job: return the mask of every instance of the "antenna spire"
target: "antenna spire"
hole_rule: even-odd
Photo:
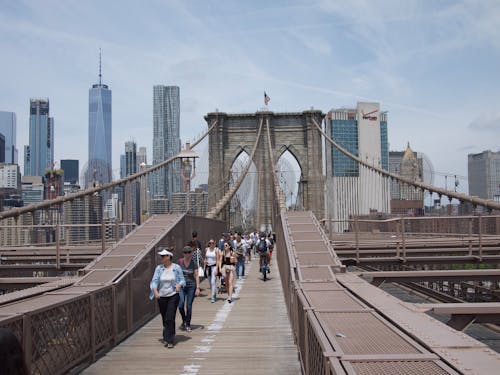
[[[102,83],[101,65],[101,48],[99,48],[99,85],[103,84]]]

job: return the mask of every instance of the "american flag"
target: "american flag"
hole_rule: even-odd
[[[264,90],[264,102],[266,106],[267,106],[270,100],[270,98],[266,93]]]

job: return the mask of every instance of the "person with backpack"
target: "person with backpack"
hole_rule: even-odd
[[[261,232],[259,239],[257,240],[256,247],[258,252],[260,256],[259,263],[259,273],[262,267],[263,257],[266,257],[267,263],[269,266],[269,251],[271,244],[269,240],[266,237],[265,233]],[[270,272],[270,268],[268,266],[268,273]]]

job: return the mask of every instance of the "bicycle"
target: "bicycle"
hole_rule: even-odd
[[[260,271],[261,271],[263,275],[263,279],[264,283],[267,279],[268,269],[268,264],[267,253],[262,253],[260,254],[261,264]]]

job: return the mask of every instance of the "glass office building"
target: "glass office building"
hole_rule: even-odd
[[[0,134],[3,134],[5,138],[4,162],[11,164],[18,164],[18,151],[16,147],[16,114],[12,112],[0,111]]]
[[[85,179],[85,187],[89,187],[93,183],[97,181],[102,184],[112,181],[112,92],[107,85],[103,84],[101,78],[101,72],[99,69],[99,83],[93,85],[89,90],[89,121],[88,144],[88,162]]]
[[[357,109],[340,109],[333,111],[332,118],[329,123],[329,132],[334,140],[345,149],[351,153],[359,157],[359,132],[357,114]],[[373,127],[377,127],[379,132],[380,149],[380,153],[374,153],[370,151],[371,157],[369,161],[372,162],[373,158],[377,159],[377,165],[388,171],[389,163],[387,120],[387,113],[379,113],[380,120],[371,120]],[[345,155],[337,149],[332,147],[330,155],[333,164],[332,175],[338,177],[359,176],[359,170],[358,163]],[[370,116],[374,118],[378,116]]]
[[[53,118],[49,116],[49,99],[30,99],[30,106],[29,129],[29,144],[24,147],[24,176],[44,176],[46,168],[52,168],[54,160],[54,122]]]
[[[344,220],[356,215],[367,215],[373,212],[389,212],[390,206],[390,188],[388,182],[378,174],[370,172],[368,168],[361,167],[359,163],[345,155],[327,142],[326,148],[327,162],[327,211],[330,218],[337,220]],[[368,163],[387,170],[389,166],[387,116],[385,112],[380,112],[379,103],[371,103],[361,102],[353,109],[343,108],[330,111],[326,128],[327,134],[340,146],[355,156]],[[347,229],[347,224],[340,222],[335,225],[335,230],[340,231]]]
[[[64,159],[60,161],[61,165],[61,169],[63,170],[64,174],[64,181],[65,183],[69,183],[74,185],[78,184],[79,180],[79,160],[69,159]]]
[[[135,142],[133,141],[127,141],[125,144],[125,175],[128,176],[137,173],[137,146]]]

